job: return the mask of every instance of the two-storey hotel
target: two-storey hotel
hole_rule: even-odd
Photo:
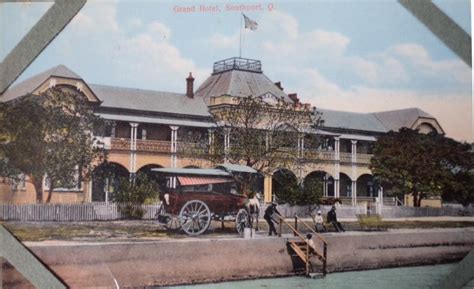
[[[96,169],[111,172],[111,176],[78,183],[72,188],[61,188],[54,191],[52,202],[74,203],[79,202],[107,202],[118,176],[127,176],[161,167],[173,167],[177,168],[196,167],[207,168],[215,166],[205,155],[212,148],[214,133],[217,125],[212,115],[224,105],[232,105],[235,98],[251,96],[277,99],[289,102],[299,102],[297,95],[286,93],[279,82],[275,83],[264,75],[260,61],[241,58],[232,58],[215,62],[212,73],[196,90],[192,73],[183,80],[183,92],[167,92],[118,87],[88,83],[81,77],[63,65],[59,65],[21,82],[10,88],[0,97],[0,101],[6,102],[30,94],[39,94],[51,87],[71,88],[84,95],[95,108],[95,113],[108,122],[107,130],[97,133],[108,152],[108,162]],[[317,109],[322,115],[322,125],[299,134],[295,147],[298,151],[298,166],[289,165],[263,177],[263,192],[265,202],[272,201],[273,179],[283,170],[301,181],[314,177],[323,180],[324,194],[329,197],[338,197],[353,205],[359,200],[376,197],[381,191],[374,186],[373,177],[369,168],[373,144],[379,136],[391,130],[396,131],[403,127],[417,129],[423,133],[434,131],[443,134],[443,129],[434,117],[417,108],[369,113],[348,112],[350,105],[339,110]],[[14,203],[35,203],[35,193],[32,185],[24,180],[18,183],[4,183],[0,185],[0,201]],[[313,148],[307,140],[313,137],[325,139],[324,144]],[[225,142],[226,146],[232,146],[232,134],[228,134]]]

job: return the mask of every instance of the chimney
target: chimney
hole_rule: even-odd
[[[297,96],[297,93],[290,93],[292,94],[288,94],[288,97],[293,101],[295,105],[299,103],[299,100]]]
[[[281,86],[281,82],[275,82],[274,84],[281,90],[283,91],[283,87]]]
[[[186,96],[190,98],[192,98],[194,97],[194,93],[193,88],[194,79],[191,72],[190,71],[188,78],[186,78],[187,84]]]

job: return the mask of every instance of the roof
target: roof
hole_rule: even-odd
[[[127,109],[169,113],[210,117],[207,107],[203,100],[199,97],[190,98],[183,94],[167,92],[120,87],[94,84],[88,85],[102,102],[101,107],[122,108]]]
[[[108,120],[123,121],[130,122],[159,124],[170,125],[184,126],[195,127],[204,127],[208,128],[217,126],[212,122],[191,120],[187,120],[182,118],[183,117],[177,118],[168,118],[151,116],[133,115],[118,114],[100,113],[95,113],[102,118]]]
[[[390,111],[378,112],[373,113],[376,118],[383,124],[387,131],[391,130],[396,131],[403,127],[411,128],[418,118],[422,117],[426,118],[430,118],[434,119],[434,117],[420,109],[416,108],[407,108],[409,109],[394,110]]]
[[[318,109],[322,114],[321,118],[324,120],[324,124],[323,128],[326,127],[343,128],[348,129],[368,131],[379,132],[386,132],[387,130],[385,126],[376,118],[374,114],[370,113],[358,113],[354,112],[340,111],[325,109]]]
[[[204,99],[207,104],[209,101],[210,97],[216,97],[224,95],[236,96],[237,97],[260,96],[267,93],[272,93],[275,97],[290,101],[292,100],[266,76],[262,73],[232,69],[221,73],[213,74],[204,81],[196,91],[195,95]]]
[[[151,171],[170,174],[183,175],[199,175],[214,176],[229,177],[232,175],[231,174],[222,170],[218,169],[210,169],[190,168],[155,168],[150,170],[153,170]]]
[[[258,172],[254,169],[250,167],[242,165],[232,164],[220,164],[216,166],[216,169],[222,169],[228,172],[249,173],[256,173]]]
[[[63,65],[59,65],[40,73],[20,82],[17,84],[9,88],[4,94],[0,96],[0,101],[8,101],[25,95],[31,93],[49,78],[53,76],[76,79],[81,79],[81,77],[67,67]]]

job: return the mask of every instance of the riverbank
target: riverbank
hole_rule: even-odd
[[[287,234],[280,238],[258,234],[256,239],[245,239],[229,236],[171,239],[137,242],[81,242],[73,241],[25,242],[26,246],[71,287],[84,287],[93,286],[114,287],[117,282],[120,287],[153,286],[160,286],[214,282],[254,278],[294,275],[292,259],[288,252],[286,243],[295,237]],[[328,244],[328,272],[336,272],[391,267],[437,264],[458,261],[474,248],[474,228],[452,228],[448,229],[411,230],[407,229],[384,232],[360,232],[332,233],[324,234]],[[7,268],[3,273],[5,280],[19,282],[11,279],[14,274]],[[321,264],[317,261],[313,262],[316,271],[321,270]]]
[[[136,221],[124,220],[121,221],[82,222],[5,222],[3,225],[22,241],[54,241],[58,240],[88,242],[133,241],[144,241],[168,239],[178,239],[187,238],[187,236],[181,232],[169,232],[155,221],[145,220]],[[419,217],[415,218],[382,219],[381,227],[388,230],[405,229],[420,229],[457,228],[474,227],[474,217]],[[220,222],[214,222],[207,233],[199,237],[205,238],[228,237],[238,238],[235,229],[233,221],[225,223],[223,229]],[[346,218],[341,218],[340,220],[347,231],[363,231],[356,219]],[[259,229],[263,232],[268,230],[266,222],[262,220],[259,223]],[[312,220],[308,218],[302,220],[308,224],[312,224]],[[282,229],[284,233],[291,233],[286,226]],[[332,226],[327,226],[330,232],[333,230]],[[292,223],[294,219],[287,219],[288,222]]]

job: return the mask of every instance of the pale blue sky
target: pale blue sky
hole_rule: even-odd
[[[324,108],[363,112],[386,110],[417,106],[437,117],[449,135],[458,139],[473,140],[472,129],[471,69],[466,65],[397,2],[386,1],[314,1],[307,3],[300,1],[244,2],[248,4],[262,4],[262,10],[245,13],[260,24],[256,31],[246,30],[242,56],[261,60],[265,74],[274,81],[281,81],[287,92],[297,92],[302,101]],[[185,77],[192,70],[198,86],[211,72],[213,62],[238,55],[240,12],[225,12],[225,4],[238,2],[218,2],[221,13],[175,13],[175,6],[185,7],[214,4],[210,2],[130,1],[89,1],[79,14],[21,76],[20,80],[59,64],[64,64],[84,78],[87,82],[177,92],[185,92]],[[0,59],[4,57],[52,3],[0,3],[0,25],[5,28],[1,34]],[[466,0],[434,2],[471,35],[470,1]]]

